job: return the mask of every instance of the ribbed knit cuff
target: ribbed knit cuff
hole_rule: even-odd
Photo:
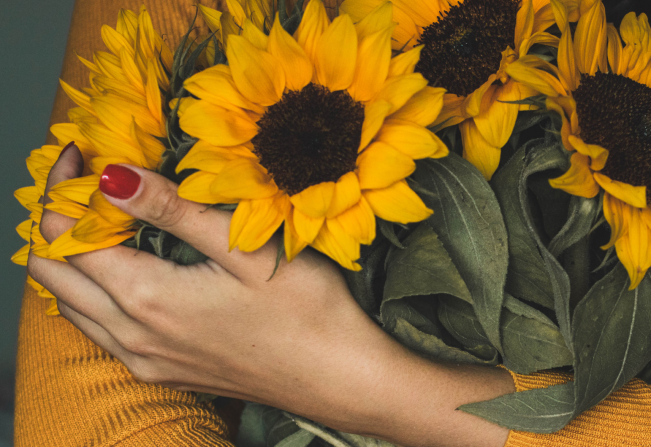
[[[638,379],[633,379],[619,390],[613,393],[605,400],[591,409],[584,412],[558,432],[551,434],[537,434],[519,431],[511,431],[505,447],[523,447],[546,446],[550,447],[573,446],[580,447],[651,446],[651,386]],[[551,372],[522,375],[511,372],[517,392],[562,384],[574,379],[571,375]]]

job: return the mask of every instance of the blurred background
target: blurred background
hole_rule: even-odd
[[[16,225],[27,218],[28,214],[13,197],[13,190],[33,184],[25,166],[25,160],[31,150],[40,146],[44,143],[61,67],[74,0],[0,0],[0,100],[4,103],[0,108],[0,129],[2,161],[0,165],[0,198],[2,206],[0,213],[0,281],[3,292],[0,313],[0,447],[13,446],[12,438],[15,358],[19,310],[25,276],[24,268],[10,263],[10,256],[24,244],[14,231]],[[627,11],[650,12],[651,4],[650,0],[605,0],[609,21],[617,24]]]
[[[13,446],[13,415],[14,377],[18,318],[25,277],[25,268],[11,263],[10,258],[24,243],[15,232],[15,227],[29,215],[13,197],[13,190],[33,184],[24,163],[31,150],[44,144],[50,115],[58,82],[74,0],[0,0],[0,98],[3,104],[0,108],[0,151],[2,159],[0,166],[0,281],[2,293],[0,305],[0,447]]]

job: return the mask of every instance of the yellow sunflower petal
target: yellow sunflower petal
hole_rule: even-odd
[[[177,191],[179,197],[199,203],[211,204],[224,203],[237,203],[237,199],[227,198],[219,194],[213,192],[211,188],[218,176],[209,172],[204,172],[200,171],[191,175],[182,182]]]
[[[557,178],[549,180],[550,185],[555,188],[563,190],[570,194],[582,197],[589,198],[596,196],[599,192],[599,186],[595,180],[589,167],[590,157],[578,153],[573,153],[570,160],[571,164],[566,173]]]
[[[283,70],[272,55],[257,48],[242,36],[233,35],[229,39],[226,52],[234,81],[240,92],[249,100],[263,106],[269,106],[278,102],[285,88],[285,75]]]
[[[552,97],[567,95],[567,91],[556,77],[550,73],[537,68],[535,63],[531,64],[528,62],[534,62],[533,58],[538,58],[535,56],[525,56],[510,64],[506,67],[506,71],[509,76],[515,80],[524,84],[545,95]]]
[[[243,147],[237,147],[232,150],[215,146],[200,140],[193,147],[177,166],[176,171],[178,173],[186,169],[197,169],[215,174],[221,173],[226,164],[235,159],[240,158],[247,149]]]
[[[101,175],[108,164],[119,164],[123,163],[128,164],[133,164],[132,160],[125,157],[94,157],[90,162],[89,168],[93,173],[97,175]]]
[[[284,241],[285,251],[288,262],[292,261],[308,244],[307,242],[301,239],[295,229],[293,222],[293,216],[294,208],[291,208],[286,217],[284,227]]]
[[[77,219],[81,219],[88,211],[88,207],[82,205],[75,202],[64,202],[56,201],[48,203],[45,207],[47,209],[72,218]]]
[[[401,180],[384,189],[370,190],[363,191],[363,195],[371,207],[375,215],[385,220],[404,224],[421,221],[428,217],[432,214],[432,210],[428,209],[415,192],[411,190],[405,180]]]
[[[357,61],[358,45],[357,37],[353,23],[347,14],[336,18],[321,36],[317,45],[315,55],[315,70],[319,83],[332,91],[344,90],[351,86],[354,78]]]
[[[438,0],[392,0],[396,7],[407,13],[411,17],[412,17],[416,25],[420,27],[425,27],[435,22],[437,22],[441,11]]]
[[[595,171],[594,176],[594,180],[606,191],[610,194],[628,204],[634,207],[640,208],[644,208],[647,206],[646,195],[646,186],[635,186],[622,182],[611,179],[607,176]]]
[[[392,106],[389,102],[380,100],[372,103],[366,106],[364,111],[365,116],[362,128],[362,133],[358,153],[365,149],[381,128],[387,115],[392,108]]]
[[[359,258],[359,242],[355,241],[352,237],[345,234],[341,234],[339,239],[331,232],[327,226],[324,226],[314,241],[311,245],[316,249],[320,251],[336,261],[344,267],[350,270],[357,271],[361,270],[361,266],[354,261]],[[358,256],[349,256],[352,254]]]
[[[420,73],[413,73],[387,79],[384,85],[374,98],[375,101],[386,101],[391,104],[390,115],[402,107],[417,93],[422,90],[427,86],[428,82]]]
[[[120,9],[118,16],[118,20],[116,30],[121,34],[129,41],[130,45],[134,45],[136,39],[137,29],[137,18],[136,14],[132,11],[124,9]]]
[[[242,36],[250,42],[260,50],[266,50],[267,48],[269,39],[267,35],[258,28],[250,19],[245,19],[243,27]]]
[[[130,136],[130,130],[131,124],[134,119],[139,126],[151,135],[161,137],[166,135],[161,130],[160,122],[153,117],[146,106],[140,105],[111,94],[108,94],[103,96],[92,98],[91,103],[102,123],[114,132],[129,140]]]
[[[117,245],[133,236],[136,233],[132,231],[117,234],[104,241],[96,243],[87,243],[76,240],[72,236],[72,229],[70,229],[57,238],[49,247],[48,257],[67,256],[84,253],[110,247]]]
[[[29,243],[20,248],[15,254],[11,256],[11,261],[17,265],[26,266],[28,261],[30,247]]]
[[[185,81],[184,86],[188,91],[196,96],[213,104],[231,110],[244,109],[253,111],[257,113],[264,113],[264,108],[247,99],[240,93],[235,84],[229,68],[223,65],[217,65],[200,72]],[[193,102],[183,100],[182,104],[188,102],[187,107]],[[182,117],[182,112],[178,114]]]
[[[208,26],[210,30],[214,33],[221,29],[221,24],[220,20],[223,13],[213,8],[210,8],[200,4],[197,4],[202,17]]]
[[[123,227],[114,225],[108,222],[93,210],[89,210],[74,226],[72,229],[72,237],[76,240],[87,243],[101,243],[111,238],[116,234],[126,229]]]
[[[407,51],[402,53],[391,59],[389,70],[388,77],[394,77],[413,73],[418,62],[424,45],[420,45]]]
[[[525,39],[528,39],[532,34],[534,23],[534,12],[532,2],[531,0],[523,0],[518,11],[516,19],[515,38],[515,50],[519,49]]]
[[[300,46],[304,49],[309,58],[314,62],[316,59],[317,45],[322,35],[328,27],[329,21],[325,8],[321,0],[311,0],[307,5],[301,22],[295,34],[295,37]]]
[[[508,141],[512,133],[518,113],[519,105],[515,104],[509,104],[508,101],[517,101],[521,99],[520,94],[520,90],[516,82],[511,80],[501,87],[498,87],[495,93],[495,98],[487,110],[474,118],[477,128],[488,144],[497,148],[502,148]]]
[[[568,137],[569,142],[576,151],[591,158],[590,168],[594,171],[599,171],[605,166],[608,156],[608,150],[598,145],[591,144],[587,144],[580,138],[570,134]]]
[[[600,58],[604,53],[606,46],[607,29],[606,25],[605,8],[601,2],[594,2],[586,14],[581,16],[578,22],[574,35],[574,52],[576,56],[576,63],[580,72],[593,76],[597,70]]]
[[[146,161],[144,155],[138,146],[136,146],[131,138],[126,138],[102,124],[80,123],[79,128],[80,132],[91,142],[96,149],[99,157],[119,157],[128,159],[131,164],[142,166]]]
[[[346,257],[352,260],[360,258],[360,241],[353,237],[341,223],[336,219],[329,219],[324,226],[327,231],[331,233],[334,238]]]
[[[429,86],[418,92],[402,107],[392,114],[390,118],[407,121],[426,127],[432,125],[437,118],[443,107],[443,99],[446,91],[442,88],[429,87]]]
[[[315,218],[306,215],[296,208],[294,208],[292,219],[295,230],[300,239],[308,243],[312,243],[321,229],[325,221],[325,216]]]
[[[91,105],[89,96],[75,89],[71,86],[62,80],[60,80],[60,84],[65,92],[72,101],[92,114],[95,115],[97,114]]]
[[[651,264],[651,244],[650,229],[643,221],[640,215],[642,210],[636,209],[630,210],[630,218],[628,222],[628,230],[626,234],[619,238],[615,245],[618,257],[628,272],[631,283],[628,290],[632,290],[637,287],[644,277]]]
[[[300,90],[312,81],[313,71],[312,63],[303,49],[292,36],[289,35],[283,28],[277,15],[269,37],[268,52],[275,56],[285,73],[287,88],[291,90]]]
[[[206,101],[196,101],[189,107],[180,119],[180,124],[182,129],[189,134],[217,146],[233,146],[242,144],[251,140],[257,133],[257,125],[249,119],[246,115],[239,113],[235,113],[224,108],[211,104]]]
[[[325,216],[331,204],[335,190],[335,182],[325,182],[319,184],[313,185],[294,195],[290,199],[292,204],[300,211],[308,216],[315,218],[319,218]]]
[[[356,100],[362,102],[366,102],[375,96],[387,79],[391,57],[391,37],[394,27],[393,25],[388,28],[369,35],[362,39],[359,45],[355,75],[352,84],[348,90],[349,94]]]
[[[278,192],[278,188],[263,168],[258,163],[253,160],[244,158],[239,158],[228,163],[211,187],[211,192],[218,195],[235,199],[257,199],[266,198],[272,196]]]
[[[574,48],[571,36],[570,26],[567,26],[563,32],[559,44],[557,60],[559,70],[569,90],[574,91],[578,86],[580,82],[580,74],[577,66]]]
[[[357,176],[354,172],[350,172],[343,175],[335,184],[335,188],[331,204],[325,216],[330,219],[342,213],[358,203],[361,197],[361,191]]]
[[[91,195],[89,203],[89,208],[101,216],[105,220],[112,225],[126,228],[134,224],[137,221],[133,217],[111,204],[105,197],[99,189]]]
[[[41,195],[35,186],[28,186],[17,189],[14,193],[14,196],[24,208],[27,204],[37,202],[40,200]]]
[[[229,239],[229,245],[231,250],[236,246],[242,251],[247,252],[251,252],[256,250],[264,245],[281,225],[290,206],[288,198],[285,194],[280,194],[276,196],[263,199],[249,201],[249,209],[242,213],[238,213],[240,206],[235,211],[231,223],[235,228],[241,228],[235,241]],[[239,221],[244,219],[244,223]]]
[[[478,130],[476,125],[473,120],[467,120],[459,125],[463,146],[463,157],[476,167],[482,174],[486,180],[490,180],[498,167],[501,155],[501,148],[492,145],[486,141]]]
[[[30,235],[33,223],[31,219],[21,222],[16,228],[16,230],[19,236],[24,240],[29,242],[30,238]]]
[[[359,155],[357,160],[359,184],[362,190],[369,189],[378,189],[385,188],[396,182],[405,178],[413,173],[416,166],[412,158],[397,150],[385,143],[379,142],[375,142]]]
[[[376,235],[376,220],[373,211],[367,201],[362,196],[357,204],[343,213],[339,214],[336,218],[328,221],[329,228],[332,229],[335,224],[362,244],[371,244]]]
[[[610,226],[611,234],[609,242],[600,248],[605,250],[615,245],[616,242],[624,235],[627,230],[627,226],[625,220],[630,210],[624,208],[630,206],[607,193],[605,193],[603,199],[603,207],[604,217]]]
[[[621,67],[622,54],[623,50],[621,40],[619,35],[616,29],[613,24],[608,24],[607,27],[608,62],[614,74],[623,74],[623,67]]]
[[[88,205],[91,195],[99,186],[99,175],[92,175],[88,176],[66,180],[52,187],[49,193],[49,197],[53,200],[69,200],[83,204]]]
[[[367,15],[362,19],[355,23],[355,28],[359,39],[363,39],[367,36],[386,29],[392,25],[393,21],[393,7],[390,1],[384,1],[377,6]],[[355,17],[350,16],[354,19],[352,20],[355,21]]]
[[[424,127],[414,124],[408,121],[390,119],[385,122],[382,128],[376,137],[377,141],[388,144],[402,153],[413,159],[420,159],[430,157],[440,158],[448,154],[447,146],[433,133]]]

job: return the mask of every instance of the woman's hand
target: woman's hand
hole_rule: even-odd
[[[171,233],[195,247],[210,258],[203,264],[180,266],[147,253],[121,246],[68,257],[69,264],[29,256],[28,273],[58,297],[60,313],[100,346],[123,362],[136,378],[184,390],[193,390],[257,401],[307,416],[337,429],[374,436],[409,445],[503,445],[508,431],[453,409],[464,403],[488,399],[513,391],[513,385],[507,372],[493,369],[436,365],[421,359],[394,341],[372,322],[356,304],[336,266],[320,254],[306,249],[291,263],[282,262],[273,279],[268,280],[274,268],[278,241],[273,240],[255,253],[228,252],[229,213],[181,199],[176,194],[176,185],[159,175],[139,168],[120,166],[102,180],[106,199],[127,213]],[[74,146],[63,153],[49,175],[48,190],[61,181],[79,176],[83,165],[80,152]],[[41,232],[49,243],[75,224],[73,219],[46,210],[41,223]]]

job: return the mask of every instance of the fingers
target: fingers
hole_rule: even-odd
[[[81,153],[74,143],[69,143],[61,152],[57,161],[50,170],[43,200],[44,206],[52,201],[48,195],[50,190],[56,185],[66,180],[79,177],[83,171],[83,159]],[[41,234],[48,243],[52,243],[56,238],[74,225],[75,220],[69,217],[63,216],[50,210],[44,209],[40,227]]]
[[[237,276],[246,272],[246,268],[242,263],[251,254],[245,254],[235,250],[229,254],[228,239],[231,213],[222,211],[180,198],[177,194],[177,185],[159,174],[136,167],[124,165],[109,165],[103,173],[100,182],[100,189],[111,203],[128,214],[169,232],[188,243],[220,264],[223,268]]]

